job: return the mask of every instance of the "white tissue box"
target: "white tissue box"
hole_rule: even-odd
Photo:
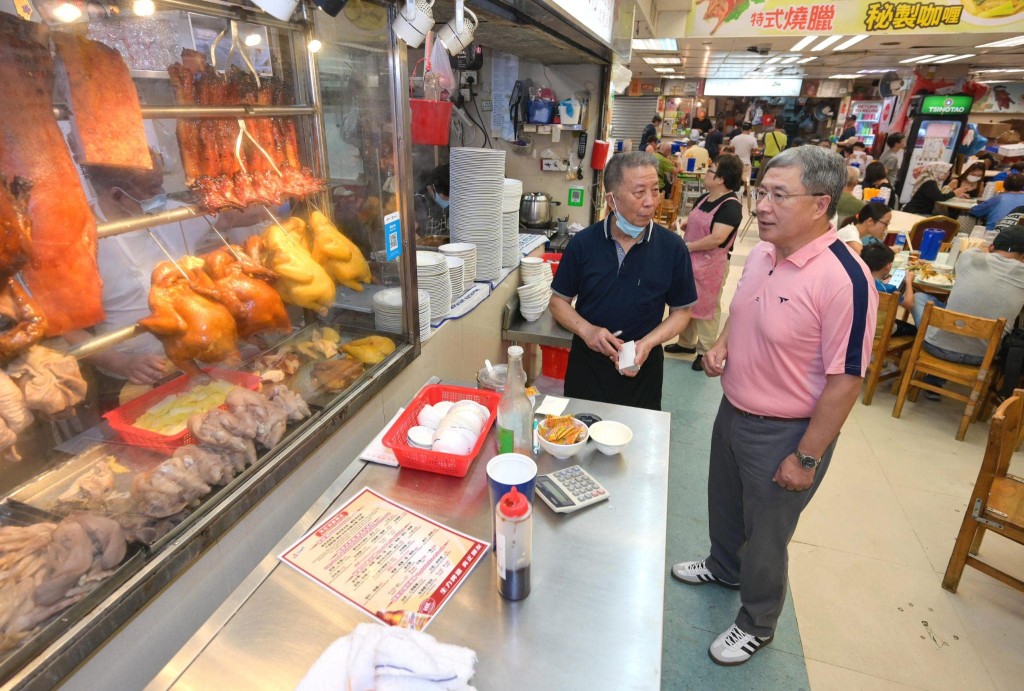
[[[635,372],[639,370],[639,365],[635,363],[636,353],[636,346],[635,341],[624,342],[619,352],[618,361],[618,370],[621,372]]]

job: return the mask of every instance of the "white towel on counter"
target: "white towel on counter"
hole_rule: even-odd
[[[326,649],[297,687],[298,691],[464,691],[472,691],[473,687],[468,684],[474,673],[477,653],[468,648],[439,642],[431,635],[418,631],[363,622],[348,635],[339,639]]]

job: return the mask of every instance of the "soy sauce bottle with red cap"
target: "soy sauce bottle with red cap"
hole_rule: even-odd
[[[514,601],[526,598],[530,591],[530,572],[532,545],[532,509],[526,497],[513,486],[509,492],[502,496],[495,509],[495,524],[496,556],[499,593],[503,598]]]

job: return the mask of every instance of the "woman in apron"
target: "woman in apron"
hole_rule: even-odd
[[[703,353],[710,349],[717,338],[721,315],[720,297],[728,270],[730,252],[742,219],[742,206],[735,192],[742,186],[743,163],[736,155],[724,154],[717,158],[705,175],[704,183],[708,193],[697,201],[684,223],[685,239],[690,255],[698,296],[697,303],[693,306],[691,321],[679,336],[678,343],[665,346],[665,352],[679,354],[697,354],[691,368],[700,371]]]

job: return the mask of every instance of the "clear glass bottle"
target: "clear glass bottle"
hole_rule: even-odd
[[[519,346],[509,346],[508,351],[508,371],[504,391],[499,403],[497,416],[499,453],[517,452],[532,457],[533,441],[533,408],[526,394],[526,377],[523,365],[523,349]]]

